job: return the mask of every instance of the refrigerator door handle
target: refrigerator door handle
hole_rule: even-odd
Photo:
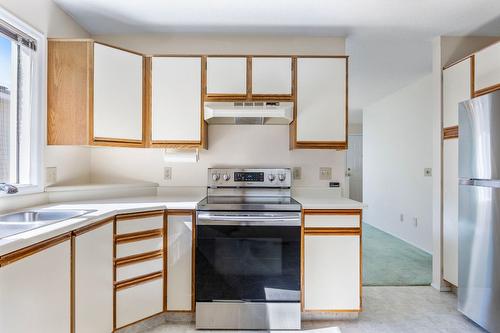
[[[472,179],[460,179],[459,181],[459,185],[477,186],[493,188],[500,188],[500,180],[492,180]]]

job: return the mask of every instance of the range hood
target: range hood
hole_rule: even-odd
[[[208,124],[245,124],[268,125],[287,125],[291,123],[293,119],[293,102],[273,102],[258,101],[254,102],[204,102],[204,117]]]

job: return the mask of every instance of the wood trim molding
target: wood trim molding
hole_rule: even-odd
[[[164,313],[166,311],[162,311],[157,313],[156,313],[145,318],[140,319],[122,326],[117,328],[115,328],[114,327],[113,332],[118,332],[118,331],[126,328],[136,324],[143,321],[150,319]]]
[[[194,210],[167,210],[167,216],[170,215],[190,216],[194,216],[192,217],[195,218],[196,211]],[[194,224],[194,219],[193,222]]]
[[[361,216],[362,214],[362,209],[304,209],[303,212],[304,215],[357,215]]]
[[[163,311],[165,312],[167,311],[168,283],[168,227],[168,221],[167,210],[165,210],[163,216],[163,228],[164,232],[163,241],[163,270],[164,274],[163,279]]]
[[[71,251],[70,258],[70,333],[75,333],[76,329],[76,319],[75,321],[76,313],[76,291],[75,287],[76,283],[75,281],[76,277],[76,246],[75,241],[76,237],[72,236],[70,240],[70,253]]]
[[[470,58],[470,98],[474,98],[475,96],[475,55],[472,55]]]
[[[145,147],[150,147],[152,142],[152,57],[143,57],[143,96],[142,100],[143,104],[143,121],[142,125],[143,135],[143,142]]]
[[[162,237],[162,236],[167,232],[162,229],[154,229],[150,230],[142,231],[130,233],[125,234],[115,235],[115,241],[116,245],[145,240]]]
[[[320,236],[323,235],[334,235],[341,236],[346,235],[344,236],[353,235],[360,235],[361,231],[361,228],[335,228],[329,227],[323,228],[309,227],[305,227],[304,230],[305,234],[313,236],[316,235]]]
[[[147,217],[160,216],[164,214],[164,210],[156,210],[154,211],[137,212],[135,213],[119,214],[115,216],[117,221],[118,222],[122,220],[134,219],[143,218]]]
[[[82,227],[73,231],[73,235],[75,236],[79,236],[88,232],[89,232],[114,221],[114,217],[112,217],[94,223],[87,226]]]
[[[362,310],[361,306],[360,308],[356,309],[340,309],[336,310],[328,309],[321,309],[307,310],[309,309],[302,310],[303,312],[308,313],[322,313],[320,312],[327,313],[350,313],[361,312]]]
[[[163,272],[161,271],[157,271],[159,272],[155,272],[143,275],[129,279],[117,282],[114,283],[115,291],[119,291],[128,288],[142,284],[161,278],[163,278]]]
[[[144,253],[129,256],[120,258],[116,258],[114,259],[114,263],[115,267],[121,267],[146,261],[154,260],[155,259],[162,258],[164,250],[160,249],[161,250],[152,251]]]
[[[26,247],[4,255],[0,257],[0,267],[6,266],[24,258],[28,257],[49,248],[57,245],[71,239],[71,232],[66,233],[35,244]]]
[[[474,96],[474,97],[478,97],[495,91],[500,90],[500,83],[489,87],[488,87],[475,91]]]
[[[451,126],[453,127],[448,127],[443,129],[443,140],[459,138],[459,127],[457,126]]]

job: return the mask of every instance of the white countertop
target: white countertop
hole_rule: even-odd
[[[0,255],[4,255],[22,248],[85,226],[118,214],[162,209],[179,210],[194,210],[197,204],[204,196],[204,192],[197,189],[184,191],[173,189],[164,190],[158,189],[158,196],[147,196],[88,200],[84,201],[52,203],[41,206],[31,207],[22,210],[47,209],[67,209],[96,210],[83,216],[70,219],[0,239]],[[362,203],[340,197],[338,190],[324,189],[298,188],[293,190],[293,197],[302,204],[304,209],[362,209]]]

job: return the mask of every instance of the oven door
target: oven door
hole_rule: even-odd
[[[301,223],[300,212],[199,212],[197,216],[196,243],[196,302],[300,302],[300,255]]]

